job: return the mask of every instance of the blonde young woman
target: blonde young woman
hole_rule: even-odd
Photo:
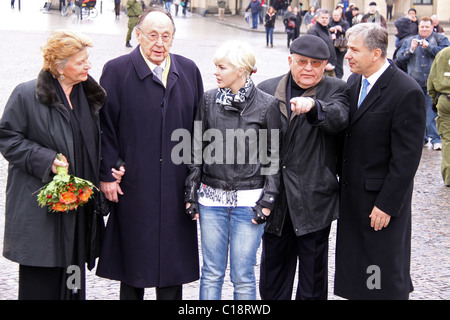
[[[216,67],[215,75],[218,87],[205,93],[201,100],[196,117],[196,124],[202,128],[202,137],[214,134],[214,146],[207,141],[195,141],[194,147],[200,145],[203,159],[189,166],[189,172],[186,182],[186,192],[187,212],[194,219],[200,218],[203,265],[201,270],[200,299],[220,300],[227,262],[228,250],[230,254],[230,277],[234,287],[234,299],[256,299],[256,284],[254,270],[256,259],[256,252],[260,244],[264,226],[278,193],[279,179],[279,130],[281,126],[280,114],[276,99],[256,88],[250,76],[256,70],[254,53],[248,44],[242,42],[234,41],[223,44],[215,53],[214,60]],[[255,145],[259,146],[259,154],[253,153]],[[244,133],[245,137],[240,140],[238,132]],[[272,161],[267,162],[264,155],[268,156]],[[193,150],[194,154],[200,150]]]

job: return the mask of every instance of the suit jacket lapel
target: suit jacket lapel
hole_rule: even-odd
[[[168,94],[179,78],[179,71],[178,71],[180,67],[178,64],[178,62],[175,57],[171,54],[169,54],[170,64],[169,74],[168,75],[166,87],[166,94]]]
[[[361,104],[359,108],[358,107],[353,118],[353,122],[357,121],[361,116],[374,106],[374,101],[376,101],[381,94],[382,87],[384,87],[382,79],[383,76],[381,76],[374,85]],[[359,91],[358,89],[357,95],[356,106],[357,106],[358,101]],[[361,86],[361,82],[359,86],[360,88]]]
[[[152,72],[145,61],[140,51],[140,46],[137,46],[130,54],[131,59],[135,68],[135,70],[139,78],[142,80],[147,77],[153,74],[152,73]]]
[[[287,106],[286,89],[290,73],[288,73],[280,80],[275,91],[274,97],[275,96],[279,101],[280,111],[287,120],[288,116]]]
[[[361,87],[361,76],[357,77],[356,83],[353,83],[352,88],[353,88],[350,99],[351,112],[351,116],[350,125],[354,123],[364,114],[371,108],[375,105],[374,102],[381,96],[383,91],[388,85],[395,71],[391,63],[390,68],[389,66],[378,79],[369,92],[364,100],[361,104],[359,108],[357,108],[359,94]]]
[[[356,79],[354,82],[349,84],[351,86],[350,97],[350,114],[352,120],[355,116],[355,115],[358,110],[357,105],[358,105],[359,93],[361,89],[361,81],[362,77],[363,76],[359,75],[355,77]]]

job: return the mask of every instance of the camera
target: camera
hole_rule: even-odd
[[[421,40],[417,40],[418,45],[421,46],[422,46],[423,42],[423,39],[419,39]]]

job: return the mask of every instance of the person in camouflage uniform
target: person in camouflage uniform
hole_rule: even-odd
[[[442,156],[441,173],[446,187],[450,187],[450,46],[437,53],[431,68],[427,83],[428,92],[434,104],[437,104],[437,114],[436,123],[438,132],[441,136],[442,144]]]
[[[139,18],[143,13],[143,9],[141,1],[135,0],[127,0],[127,15],[129,20],[128,21],[128,30],[126,38],[126,47],[132,47],[130,43],[131,38],[133,29],[137,24],[139,20]]]

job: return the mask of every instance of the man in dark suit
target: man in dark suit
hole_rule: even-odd
[[[411,228],[411,203],[414,176],[420,161],[426,116],[425,98],[421,88],[414,80],[386,59],[388,40],[388,31],[378,24],[367,23],[356,25],[347,31],[348,43],[348,51],[345,57],[353,73],[348,80],[350,88],[350,123],[344,135],[340,183],[341,187],[340,210],[338,223],[336,253],[335,294],[350,299],[408,299],[409,294],[413,289],[410,272]]]

